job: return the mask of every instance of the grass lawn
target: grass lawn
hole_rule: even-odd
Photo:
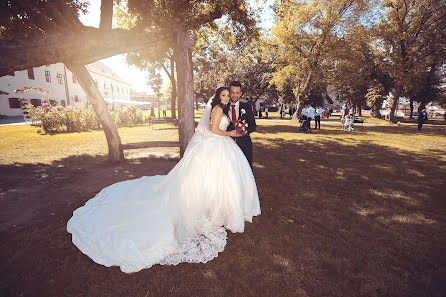
[[[363,126],[358,126],[351,132],[342,132],[337,118],[321,122],[322,129],[309,134],[298,133],[298,123],[290,120],[257,120],[257,130],[252,136],[254,143],[254,171],[263,213],[240,234],[228,234],[228,244],[219,257],[205,264],[181,264],[177,266],[156,266],[131,275],[123,274],[117,267],[107,268],[96,264],[74,247],[66,230],[66,223],[75,209],[82,205],[104,187],[119,181],[146,175],[166,174],[176,164],[176,158],[149,157],[167,153],[170,157],[178,155],[177,150],[145,149],[130,153],[126,161],[116,164],[106,163],[106,139],[101,131],[68,134],[46,135],[37,133],[38,128],[26,126],[0,126],[0,235],[2,239],[0,243],[0,296],[309,296],[446,296],[446,140],[446,126],[440,121],[430,121],[417,133],[415,121],[405,121],[399,125],[368,118]],[[178,140],[175,126],[160,124],[151,129],[145,126],[119,129],[123,142],[135,142],[151,140]]]

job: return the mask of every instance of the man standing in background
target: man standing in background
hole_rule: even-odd
[[[323,110],[321,106],[317,106],[316,110],[315,119],[315,129],[321,129],[320,128],[320,123]],[[319,128],[318,127],[319,125]]]
[[[308,123],[310,131],[311,131],[311,120],[314,118],[315,114],[315,110],[311,105],[311,103],[307,103],[306,107],[308,111],[308,116],[307,114],[308,119]]]

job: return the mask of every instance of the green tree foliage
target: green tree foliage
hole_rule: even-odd
[[[320,83],[324,81],[323,72],[329,60],[328,51],[336,39],[347,34],[352,25],[361,17],[363,12],[368,10],[370,5],[365,1],[347,1],[343,0],[329,1],[283,1],[277,0],[274,5],[275,19],[271,41],[271,51],[275,53],[275,58],[273,64],[274,70],[271,81],[281,90],[287,85],[291,87],[296,98],[296,102],[299,112],[303,101],[318,95],[320,87]]]
[[[390,120],[394,120],[395,112],[400,96],[405,96],[423,102],[434,100],[431,96],[436,96],[441,79],[436,72],[445,64],[446,20],[446,2],[441,0],[387,0],[382,2],[382,10],[386,12],[378,27],[378,46],[382,49],[388,61],[387,70],[393,81],[393,98],[391,109]]]

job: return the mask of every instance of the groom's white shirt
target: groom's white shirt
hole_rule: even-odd
[[[239,112],[240,100],[239,100],[235,103],[235,107],[236,119],[235,119],[236,121],[239,117]],[[231,118],[234,122],[234,119],[232,119],[232,101],[231,104],[229,112]]]

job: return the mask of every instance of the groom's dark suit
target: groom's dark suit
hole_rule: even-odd
[[[252,169],[253,154],[252,153],[252,142],[249,134],[256,130],[256,124],[253,112],[251,106],[248,102],[243,102],[239,100],[239,105],[238,120],[245,120],[248,125],[247,130],[247,134],[243,135],[239,137],[233,137],[233,138],[237,144],[241,149],[246,157]],[[231,131],[235,129],[235,125],[231,122],[228,127],[226,131]],[[229,115],[231,120],[231,108],[230,106]],[[245,113],[242,112],[243,109]]]

